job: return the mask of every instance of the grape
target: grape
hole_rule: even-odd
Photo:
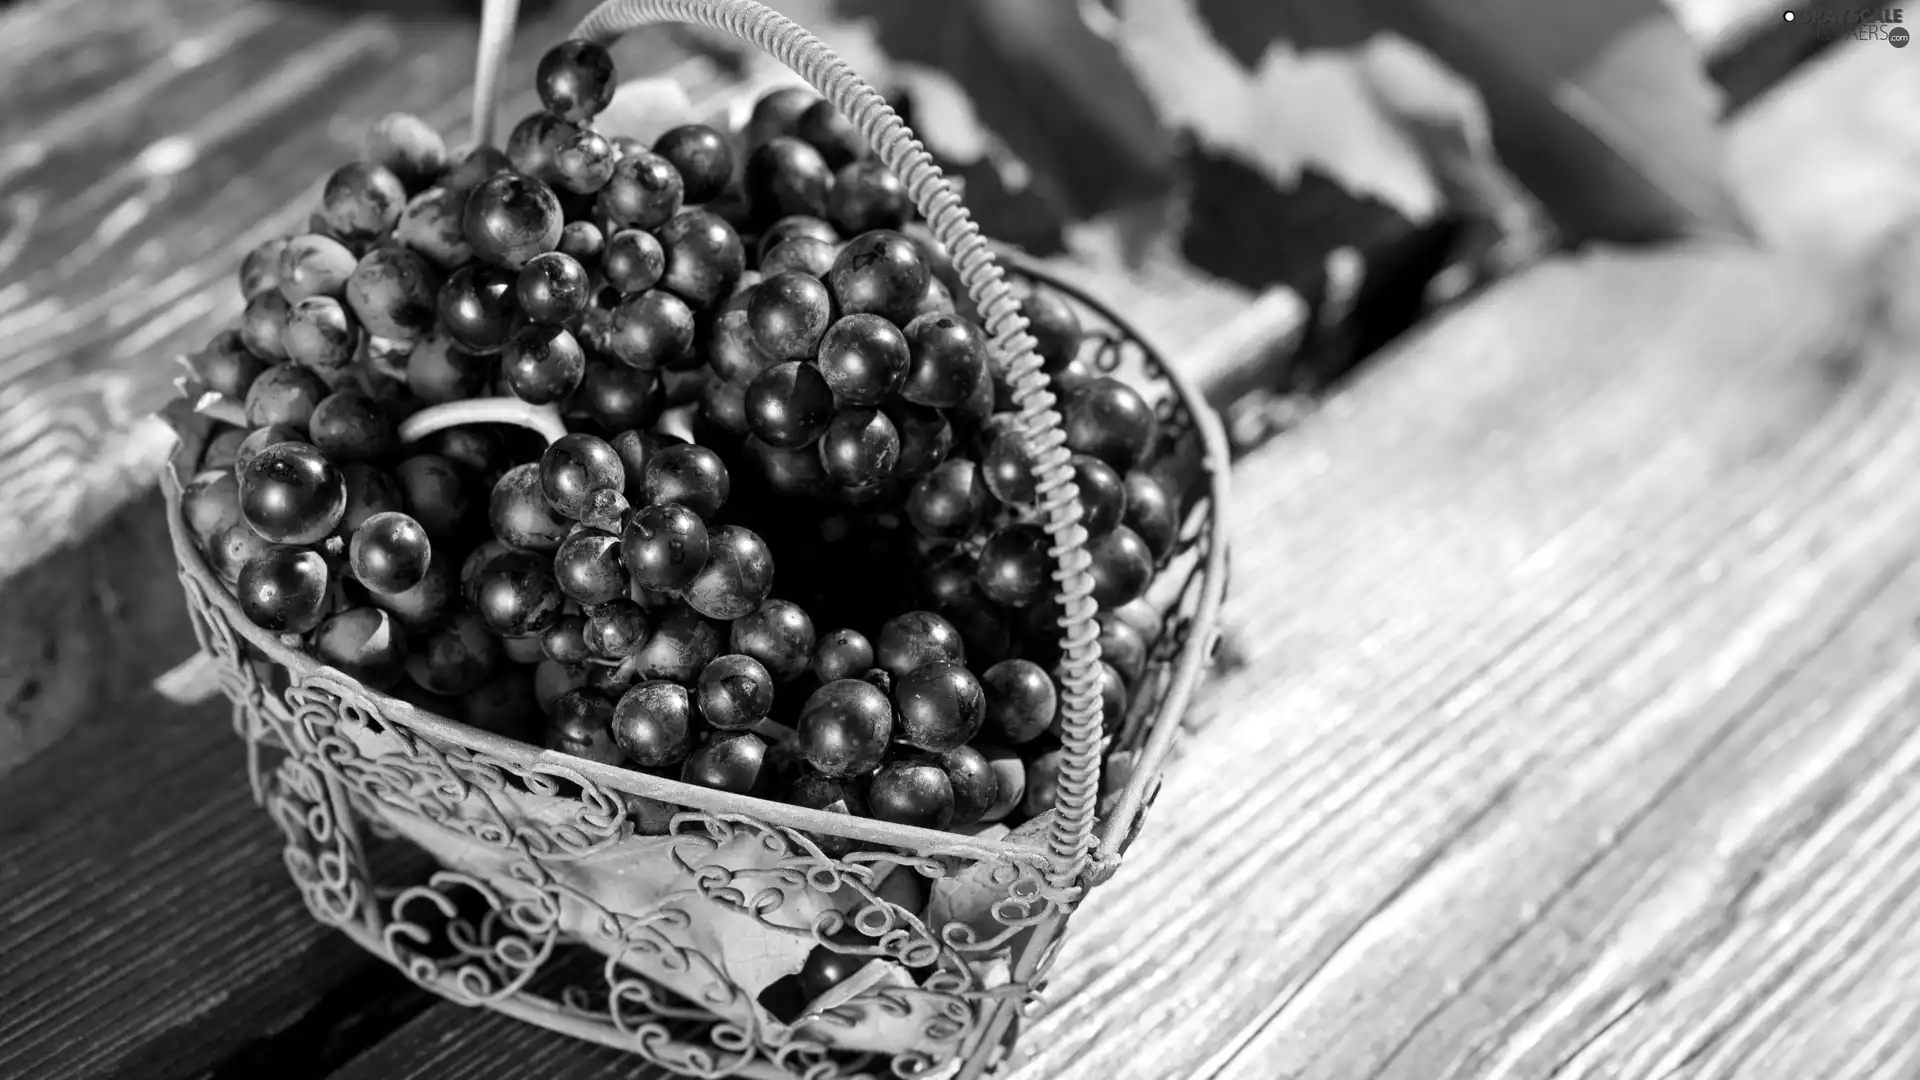
[[[475,606],[490,629],[503,636],[521,637],[540,633],[551,627],[561,614],[564,601],[547,560],[522,552],[506,558],[481,578],[477,584]]]
[[[341,470],[348,497],[345,511],[336,532],[340,535],[351,536],[366,520],[379,513],[402,510],[404,504],[401,490],[392,473],[375,465],[363,462],[352,462],[343,466]]]
[[[563,614],[553,625],[540,635],[539,640],[542,653],[546,658],[565,664],[580,664],[586,662],[592,655],[587,646],[585,638],[586,616],[579,614]]]
[[[770,446],[785,449],[794,449],[809,445],[824,433],[834,418],[833,394],[819,370],[810,365],[792,361],[775,365],[758,374],[745,389],[743,405],[746,423],[754,435]]]
[[[730,298],[705,324],[705,351],[709,367],[724,380],[746,382],[771,365],[773,361],[760,351],[754,340],[748,309],[757,286],[753,286]]]
[[[774,567],[772,556],[764,540],[751,530],[731,525],[720,525],[709,529],[709,556],[704,566],[686,590],[685,599],[690,606],[709,618],[725,620],[738,618],[751,612],[767,598],[772,586]]]
[[[425,121],[409,114],[395,112],[381,118],[370,129],[363,148],[363,160],[384,167],[396,176],[408,191],[418,191],[434,182],[447,165],[447,148],[439,133]]]
[[[562,324],[584,315],[592,300],[588,274],[580,262],[571,256],[555,250],[533,256],[521,269],[515,280],[515,295],[520,311],[529,319],[540,323]]]
[[[620,226],[648,230],[658,229],[669,222],[681,210],[685,195],[684,180],[666,158],[644,149],[619,159],[610,179],[600,190],[597,205],[600,212]]]
[[[392,594],[369,592],[369,597],[374,604],[394,614],[409,630],[424,629],[441,621],[454,605],[456,572],[449,559],[430,562],[426,577],[411,589]]]
[[[647,681],[627,690],[616,704],[611,721],[612,737],[632,763],[643,768],[659,768],[677,765],[685,760],[693,747],[695,724],[691,700],[687,690],[678,684],[662,681]]]
[[[271,544],[243,521],[226,528],[214,536],[207,548],[208,564],[228,587],[236,586],[244,566],[271,548]]]
[[[361,390],[348,387],[321,400],[308,422],[311,442],[335,462],[363,461],[390,454],[399,446],[393,420],[374,397]]]
[[[513,328],[516,274],[503,268],[474,264],[455,271],[442,286],[437,297],[437,308],[445,329],[453,343],[468,351],[482,354],[496,351],[506,342]]]
[[[330,175],[323,188],[320,214],[330,233],[350,243],[368,243],[376,240],[393,228],[408,199],[405,187],[394,173],[383,166],[364,162],[356,162],[340,167]]]
[[[260,628],[273,632],[304,633],[319,624],[324,615],[329,592],[329,577],[325,559],[313,550],[282,544],[274,544],[247,562],[239,575],[236,592],[244,615]]]
[[[585,353],[572,334],[562,327],[539,323],[522,325],[508,340],[501,355],[501,371],[508,388],[521,400],[538,405],[559,401],[573,393],[584,379],[586,364]]]
[[[525,463],[508,470],[495,483],[489,504],[489,518],[493,533],[506,544],[525,550],[551,553],[556,550],[567,534],[568,526],[565,520],[557,515],[543,493],[540,476],[541,466],[536,463]]]
[[[731,225],[712,213],[697,209],[680,212],[655,233],[666,252],[667,266],[661,285],[697,308],[708,307],[728,297],[744,271],[745,255],[741,240]]]
[[[623,597],[600,604],[592,609],[583,630],[583,640],[590,654],[603,660],[620,660],[638,651],[646,642],[651,626],[646,611],[633,601]]]
[[[446,334],[436,331],[414,346],[406,361],[406,382],[409,393],[425,404],[436,404],[479,396],[485,392],[491,368],[489,359],[475,356],[457,347]]]
[[[1090,537],[1095,539],[1104,536],[1120,525],[1127,508],[1127,485],[1113,469],[1097,458],[1082,454],[1071,458],[1076,486],[1083,509],[1082,524]]]
[[[812,276],[794,270],[767,276],[755,289],[748,305],[748,317],[755,343],[763,354],[776,361],[811,359],[831,321],[832,300],[824,283]]]
[[[514,173],[503,173],[486,180],[469,195],[462,220],[469,243],[478,257],[516,271],[537,254],[553,250],[558,244],[565,221],[561,206],[552,189],[539,179]]]
[[[926,290],[915,306],[915,318],[924,315],[946,315],[957,314],[957,308],[948,286],[938,277],[929,275]],[[987,380],[982,380],[982,386],[976,389],[975,398],[981,397],[984,392],[990,402],[992,388]],[[989,352],[988,361],[991,369],[992,356]]]
[[[336,526],[345,512],[346,492],[341,473],[318,449],[305,443],[285,442],[264,448],[250,460],[246,469],[239,475],[240,503],[244,520],[265,538],[279,544],[313,544],[325,538]]]
[[[1136,471],[1128,474],[1125,480],[1126,495],[1124,525],[1134,531],[1145,543],[1155,559],[1165,558],[1172,552],[1178,533],[1177,507],[1167,488],[1149,473]]]
[[[711,726],[723,730],[745,730],[753,727],[768,715],[774,700],[774,681],[764,666],[751,656],[736,653],[717,657],[702,670],[698,680],[698,702],[701,713]]]
[[[1039,496],[1040,464],[1037,444],[1024,430],[1013,428],[998,434],[989,445],[981,463],[981,471],[986,486],[1001,502],[1015,506],[1032,504]]]
[[[610,180],[616,170],[618,155],[613,145],[605,136],[590,130],[581,130],[557,147],[550,166],[553,180],[562,189],[577,195],[591,195],[602,189]]]
[[[944,617],[929,611],[911,611],[892,618],[883,624],[875,643],[876,663],[897,681],[925,665],[945,662],[965,664],[964,647],[957,631]]]
[[[1140,597],[1152,580],[1154,565],[1153,555],[1143,539],[1124,525],[1089,543],[1087,550],[1092,560],[1089,570],[1094,582],[1093,597],[1103,610],[1115,608]]]
[[[479,688],[491,674],[500,658],[500,644],[479,616],[470,611],[457,614],[445,625],[424,636],[406,661],[406,672],[416,684],[434,693],[452,696],[463,695]]]
[[[407,657],[407,638],[399,623],[386,611],[372,607],[360,607],[341,612],[325,620],[313,634],[313,652],[319,660],[372,689],[385,691],[393,687],[405,673]]]
[[[801,86],[786,86],[769,91],[756,101],[743,132],[743,139],[749,147],[758,146],[776,137],[792,135],[797,129],[799,118],[822,98],[810,88]]]
[[[986,698],[979,681],[962,663],[939,661],[920,665],[899,678],[893,689],[899,725],[898,739],[907,745],[934,751],[945,751],[964,744],[978,733],[986,714]]]
[[[687,355],[692,346],[695,330],[694,313],[681,298],[663,289],[656,288],[625,297],[613,311],[606,350],[616,359],[632,367],[651,370],[674,365]]]
[[[872,646],[864,636],[855,630],[839,629],[820,637],[811,664],[811,669],[818,680],[824,684],[843,679],[855,678],[874,666],[875,660]]]
[[[622,364],[588,359],[581,386],[573,400],[596,423],[604,429],[618,431],[648,426],[658,419],[664,404],[657,377],[654,373],[628,367]]]
[[[622,546],[618,537],[595,530],[581,530],[564,540],[555,554],[555,575],[560,589],[570,599],[587,606],[603,604],[626,595],[629,587],[629,578],[622,560]]]
[[[467,191],[433,186],[414,196],[403,210],[394,230],[393,239],[420,254],[442,269],[453,269],[469,261],[474,254],[464,232],[464,210]]]
[[[805,240],[817,242],[838,250],[840,237],[831,224],[821,218],[808,215],[789,215],[776,221],[761,233],[757,246],[757,262],[763,265],[774,250],[793,240]]]
[[[470,603],[476,601],[480,580],[515,554],[515,549],[497,539],[488,539],[473,548],[462,562],[459,571],[459,580],[463,597]]]
[[[865,408],[848,408],[837,413],[820,439],[820,458],[827,472],[838,483],[851,488],[874,484],[891,474],[898,461],[900,450],[899,436],[891,421],[881,411]]]
[[[645,507],[631,517],[622,536],[621,553],[632,579],[646,588],[664,592],[677,591],[691,584],[707,561],[709,545],[707,529],[700,517],[687,507],[676,503],[655,503]]]
[[[995,602],[1018,607],[1028,606],[1044,598],[1054,566],[1049,537],[1039,525],[1016,523],[998,529],[989,537],[978,558],[978,580],[983,592]]]
[[[832,170],[817,149],[797,138],[780,135],[749,152],[744,171],[743,189],[752,213],[759,221],[770,222],[784,216],[797,215],[824,217],[834,178]]]
[[[608,284],[623,293],[637,293],[653,288],[660,280],[666,269],[665,251],[654,234],[637,229],[625,229],[615,233],[608,239],[604,256],[604,270]]]
[[[745,450],[748,457],[758,468],[774,491],[785,495],[799,497],[824,495],[832,490],[832,482],[826,473],[817,452],[810,447],[800,450],[778,449],[750,435],[745,444]]]
[[[235,465],[238,449],[249,435],[248,429],[237,427],[226,427],[214,433],[203,448],[200,469],[232,471]]]
[[[217,335],[193,360],[194,371],[209,390],[238,401],[243,399],[254,380],[269,366],[247,349],[238,332],[229,330]]]
[[[758,268],[764,277],[769,277],[788,272],[799,273],[821,279],[830,269],[838,251],[837,245],[812,237],[791,238],[768,250],[761,259]]]
[[[981,751],[969,746],[959,746],[940,754],[937,760],[948,777],[954,795],[954,811],[950,826],[960,827],[978,823],[996,803],[999,795],[999,781],[993,767]]]
[[[466,722],[481,730],[524,741],[537,741],[531,722],[539,710],[532,679],[523,671],[508,668],[496,670],[486,682],[462,698],[461,713]]]
[[[867,816],[867,803],[853,784],[818,774],[806,774],[795,779],[785,793],[786,801],[801,808],[856,817]],[[827,950],[816,948],[802,971],[803,989],[810,997],[843,980],[847,975],[828,969],[824,962],[815,960],[816,956],[839,956]],[[844,837],[808,831],[804,834],[825,854],[831,857],[843,857],[856,849],[856,842]],[[854,963],[863,963],[865,958],[859,958]]]
[[[329,236],[318,234],[304,234],[289,238],[281,248],[276,275],[281,294],[290,305],[315,296],[344,297],[346,286],[356,266],[356,259],[352,251],[339,241]]]
[[[841,402],[852,405],[877,406],[904,384],[912,362],[908,340],[899,328],[878,315],[859,313],[842,317],[828,328],[818,345],[817,364],[828,385]]]
[[[733,169],[733,152],[726,137],[714,128],[698,123],[672,128],[660,136],[652,146],[652,152],[668,161],[683,179],[685,202],[691,204],[706,203],[721,195],[731,180]]]
[[[899,824],[935,829],[945,829],[952,823],[955,812],[955,795],[950,779],[937,760],[928,758],[910,758],[881,765],[869,785],[868,798],[874,818]]]
[[[263,241],[251,250],[242,260],[239,276],[242,297],[249,300],[260,292],[280,288],[279,270],[280,258],[291,238],[282,236]]]
[[[705,520],[717,513],[730,494],[730,478],[723,462],[711,449],[693,444],[678,444],[663,447],[649,457],[645,466],[645,498],[648,503],[676,502],[686,506]]]
[[[701,388],[699,418],[714,430],[736,438],[746,436],[751,430],[747,413],[747,386],[739,383],[713,379],[705,379]],[[708,435],[700,439],[704,442],[719,441],[719,435]]]
[[[948,458],[916,482],[909,493],[905,505],[907,516],[916,531],[927,538],[956,540],[966,537],[985,521],[991,510],[991,496],[978,466],[965,458]]]
[[[919,246],[905,236],[892,230],[874,230],[857,236],[842,249],[826,278],[838,309],[842,314],[874,313],[902,326],[913,318],[916,305],[925,290],[929,271]]]
[[[546,633],[519,638],[496,638],[502,655],[509,663],[515,665],[536,664],[545,659],[542,644],[545,634]]]
[[[547,659],[536,665],[533,678],[536,703],[542,713],[550,719],[557,715],[559,701],[569,690],[585,687],[587,679],[586,667],[560,664]]]
[[[877,229],[897,229],[906,223],[913,210],[912,201],[903,184],[884,163],[874,160],[847,163],[837,170],[827,203],[827,218],[840,230],[852,236]]]
[[[393,341],[412,342],[433,331],[440,277],[425,257],[405,247],[390,244],[373,248],[359,262],[345,284],[345,299],[363,326],[371,333]]]
[[[1036,351],[1043,362],[1043,368],[1051,374],[1060,370],[1077,355],[1083,332],[1079,318],[1070,304],[1056,291],[1035,285],[1022,300],[1022,311],[1028,320],[1028,332],[1036,341]]]
[[[1011,750],[990,744],[975,744],[974,749],[981,754],[994,777],[996,790],[993,802],[980,818],[982,822],[1000,821],[1022,805],[1025,793],[1026,772],[1024,763],[1018,754]]]
[[[863,680],[848,678],[827,683],[809,697],[796,724],[801,754],[811,766],[828,777],[847,777],[871,772],[881,761],[892,733],[893,709],[884,692]]]
[[[555,158],[560,147],[573,138],[582,129],[550,112],[540,111],[524,117],[509,133],[505,155],[510,169],[526,176],[545,181],[555,178]],[[477,188],[482,183],[499,175],[497,171],[475,181],[471,186]]]
[[[316,296],[301,300],[289,309],[282,331],[282,347],[291,361],[324,372],[342,368],[351,361],[359,341],[359,325],[339,301],[327,296]]]
[[[907,478],[923,476],[946,459],[954,444],[953,430],[944,414],[938,409],[899,402],[887,404],[882,410],[893,425],[900,441],[900,451],[892,472],[893,476]]]
[[[587,512],[592,494],[600,490],[622,491],[626,482],[624,465],[614,447],[604,440],[582,433],[570,433],[551,444],[542,455],[538,472],[541,491],[555,511],[566,517],[578,520]]]
[[[604,46],[580,39],[570,39],[554,46],[544,53],[536,70],[536,85],[541,100],[548,111],[576,123],[583,122],[602,112],[613,99],[616,87],[615,68],[610,54]]]
[[[609,441],[621,458],[626,478],[625,493],[632,502],[645,504],[645,475],[647,465],[664,446],[679,442],[678,436],[638,430],[627,430],[613,436]]]
[[[353,532],[349,550],[349,562],[354,578],[371,591],[390,594],[401,593],[418,585],[426,578],[432,555],[432,547],[426,530],[413,518],[403,513],[385,512],[370,517]]]
[[[222,530],[242,520],[239,504],[239,490],[236,475],[230,470],[205,471],[192,478],[183,488],[181,498],[181,513],[191,532],[203,547]]]
[[[567,255],[584,265],[598,261],[605,249],[606,239],[600,227],[594,223],[586,221],[570,221],[563,228],[562,236],[557,251]]]
[[[967,401],[986,377],[986,338],[982,331],[969,320],[950,314],[915,315],[903,331],[911,352],[911,368],[900,391],[903,398],[916,404],[945,408],[957,407]]]
[[[466,479],[452,462],[438,455],[416,454],[401,461],[395,468],[395,477],[401,490],[405,508],[426,530],[431,537],[452,538],[466,527],[473,514],[473,494]]]
[[[615,708],[604,694],[586,687],[575,687],[560,694],[554,703],[544,742],[545,747],[604,765],[620,765],[625,757],[609,731]]]
[[[251,353],[265,360],[274,361],[287,359],[287,354],[281,338],[290,304],[278,290],[268,290],[258,293],[249,299],[241,317],[239,332],[242,342]]]
[[[513,169],[514,165],[506,153],[492,145],[481,144],[462,148],[451,154],[449,167],[440,180],[440,185],[459,197],[456,209],[464,205],[464,197],[482,182],[501,172]]]
[[[715,732],[699,745],[685,761],[681,773],[682,782],[743,795],[752,795],[761,790],[772,778],[767,757],[767,744],[756,734],[749,732]]]
[[[1098,641],[1102,660],[1112,666],[1128,686],[1136,684],[1144,673],[1149,653],[1148,642],[1139,630],[1113,612],[1103,611],[1097,617],[1099,628]]]
[[[1009,659],[1000,662],[987,669],[981,681],[986,699],[985,731],[997,741],[1016,746],[1030,742],[1049,729],[1058,711],[1058,695],[1054,680],[1039,665],[1024,659]]]
[[[664,610],[655,623],[653,633],[633,658],[632,666],[642,678],[665,680],[684,684],[693,683],[704,669],[720,654],[721,641],[718,631],[696,611],[681,603]]]
[[[236,473],[243,472],[250,461],[268,446],[291,442],[312,444],[304,430],[287,424],[270,424],[263,427],[256,428],[247,433],[235,450],[233,464]]]
[[[1061,411],[1068,446],[1075,451],[1098,457],[1118,471],[1130,470],[1145,461],[1158,437],[1158,422],[1152,408],[1138,392],[1118,379],[1103,377],[1069,396]]]
[[[821,156],[829,168],[838,169],[852,162],[866,152],[866,144],[859,132],[828,99],[821,98],[813,102],[795,121],[793,134],[807,143]]]
[[[810,616],[798,605],[786,600],[769,599],[752,612],[735,620],[731,628],[731,646],[735,653],[744,654],[758,661],[776,679],[782,682],[792,681],[806,672],[810,666],[815,645],[815,631]]]

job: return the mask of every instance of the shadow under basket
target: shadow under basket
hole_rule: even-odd
[[[776,1078],[982,1076],[1006,1061],[1022,1024],[1043,1010],[1044,976],[1059,950],[1068,917],[1090,888],[1111,877],[1153,797],[1184,712],[1211,656],[1225,580],[1222,515],[1229,465],[1224,433],[1203,400],[1120,317],[1020,257],[987,250],[948,191],[895,119],[875,117],[872,93],[809,35],[755,3],[672,1],[626,6],[624,24],[584,22],[576,35],[606,40],[642,22],[695,21],[733,31],[780,57],[849,114],[909,187],[982,312],[996,353],[1024,378],[1022,423],[1057,447],[1061,421],[1043,402],[1046,385],[1006,278],[1042,281],[1076,304],[1088,331],[1081,358],[1145,393],[1162,421],[1154,469],[1183,502],[1182,529],[1148,596],[1162,622],[1124,716],[1101,717],[1095,692],[1082,731],[1066,733],[1056,805],[1013,830],[933,831],[720,792],[544,749],[417,709],[317,662],[299,642],[255,627],[203,557],[180,511],[183,486],[198,471],[210,425],[187,423],[164,481],[172,539],[200,647],[212,657],[246,749],[255,797],[285,832],[284,862],[313,915],[443,997],[618,1048],[685,1076]],[[1099,670],[1091,601],[1063,571],[1063,644],[1080,674]],[[1071,484],[1056,484],[1053,533],[1062,566],[1085,573]],[[800,972],[810,964],[833,978],[805,989]]]

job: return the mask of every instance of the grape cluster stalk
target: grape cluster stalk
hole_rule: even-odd
[[[451,151],[425,121],[394,113],[370,131],[362,156],[331,173],[305,232],[264,242],[239,267],[245,312],[192,359],[197,378],[244,420],[216,432],[182,506],[204,557],[252,620],[369,687],[503,736],[694,785],[935,830],[1017,825],[1054,805],[1060,764],[1060,618],[1034,448],[1016,415],[1010,383],[943,255],[916,224],[909,194],[828,101],[801,87],[763,95],[739,132],[684,124],[647,145],[594,130],[618,83],[605,47],[569,40],[544,55],[535,75],[542,108],[516,124],[504,144]],[[1151,469],[1164,446],[1154,408],[1130,384],[1095,370],[1076,308],[1043,286],[1026,285],[1020,301],[1060,406],[1092,562],[1105,718],[1116,728],[1141,680],[1161,620],[1142,598],[1176,543],[1176,499]],[[821,834],[822,849],[844,855],[854,842]]]

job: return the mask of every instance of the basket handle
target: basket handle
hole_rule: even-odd
[[[1056,885],[1073,885],[1088,867],[1093,850],[1102,743],[1100,664],[1086,531],[1079,524],[1082,513],[1062,423],[1023,313],[983,237],[930,155],[881,96],[818,38],[790,19],[754,0],[605,0],[576,26],[572,36],[605,45],[634,29],[667,22],[693,24],[727,32],[784,63],[832,103],[864,137],[869,148],[900,179],[936,239],[945,248],[990,337],[989,346],[1006,364],[1023,431],[1038,451],[1039,499],[1043,526],[1052,543],[1063,637],[1062,754],[1055,815],[1046,840],[1055,860]]]

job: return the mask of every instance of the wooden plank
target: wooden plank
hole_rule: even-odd
[[[299,1059],[331,1060],[319,1040],[372,998],[393,997],[403,981],[311,921],[279,862],[279,833],[250,801],[241,748],[224,705],[182,710],[156,698],[146,683],[190,647],[184,609],[154,494],[117,515],[98,535],[115,558],[92,583],[114,597],[112,631],[90,639],[90,650],[53,657],[55,683],[89,677],[87,721],[0,789],[0,825],[7,852],[0,868],[0,999],[9,1003],[0,1032],[0,1075],[15,1077],[134,1076],[164,1078],[192,1076],[237,1053],[251,1060],[282,1060],[265,1041],[285,1037],[300,1048],[290,1073],[275,1068],[256,1075],[303,1076]],[[59,612],[61,598],[40,595],[41,613]],[[70,589],[86,579],[61,578]]]

